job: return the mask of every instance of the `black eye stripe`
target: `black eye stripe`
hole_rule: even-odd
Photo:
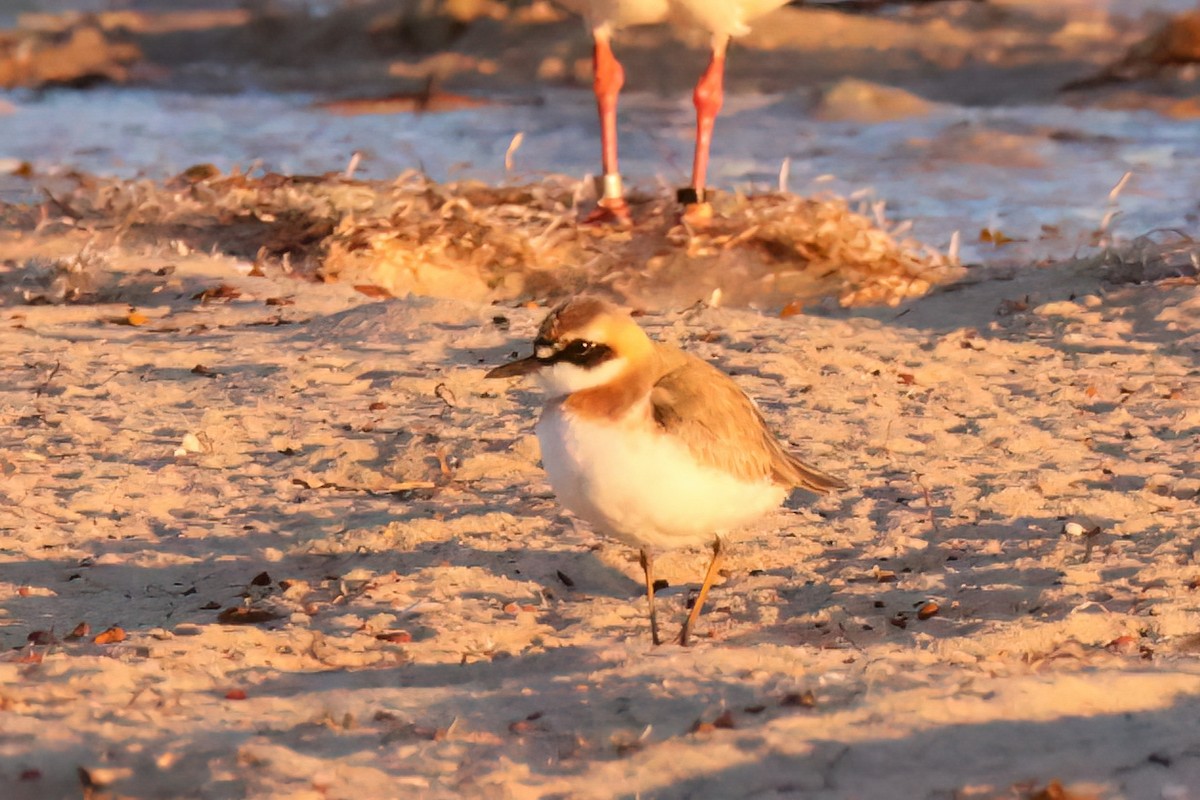
[[[567,362],[585,368],[591,368],[610,359],[614,356],[613,350],[606,345],[578,339],[567,342],[550,355],[546,357],[537,359],[542,363],[548,365],[562,362]],[[552,346],[549,342],[535,342],[535,346],[539,349]]]
[[[574,361],[587,358],[590,353],[597,347],[594,343],[584,340],[574,340],[566,344],[561,351],[560,354],[563,359]]]

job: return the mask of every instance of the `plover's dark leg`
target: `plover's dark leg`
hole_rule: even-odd
[[[655,605],[652,557],[644,547],[640,549],[640,563],[644,572],[653,644],[657,645],[661,644],[658,627]]]
[[[691,631],[700,613],[716,574],[722,553],[722,543],[718,535],[714,540],[712,547],[713,555],[705,575],[700,592],[684,624],[680,637],[680,645],[688,646]]]

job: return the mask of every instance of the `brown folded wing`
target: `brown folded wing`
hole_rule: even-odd
[[[751,481],[768,480],[821,493],[846,487],[845,483],[804,463],[786,451],[770,431],[755,405],[729,377],[708,363],[680,351],[668,354],[665,373],[653,387],[650,398],[655,420],[662,429],[684,441],[694,456],[701,462]]]

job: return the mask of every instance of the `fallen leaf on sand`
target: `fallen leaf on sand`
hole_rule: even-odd
[[[112,626],[96,636],[93,641],[97,644],[102,644],[117,643],[125,640],[126,636],[125,632],[120,626]]]
[[[198,300],[202,303],[207,303],[214,300],[230,300],[235,299],[241,296],[241,292],[231,285],[225,284],[220,284],[217,286],[208,288],[192,296],[192,300]]]
[[[780,705],[784,707],[793,707],[814,708],[817,703],[814,692],[810,690],[806,690],[802,692],[795,692],[786,694],[781,700]]]
[[[1000,302],[996,312],[1000,316],[1008,316],[1029,310],[1031,302],[1028,295],[1020,299],[1005,299]]]
[[[779,315],[781,319],[786,319],[799,314],[803,313],[803,303],[796,301],[791,301],[781,309]]]
[[[179,457],[185,456],[191,453],[198,453],[204,450],[203,444],[200,439],[196,434],[188,433],[183,437],[180,447],[174,451],[174,456]]]
[[[81,766],[76,769],[81,783],[86,790],[84,796],[89,797],[95,796],[89,790],[108,786],[120,780],[130,777],[133,773],[132,768],[122,767],[92,768],[85,768]]]
[[[892,582],[896,580],[896,573],[890,570],[882,569],[876,564],[872,569],[872,577],[874,577],[877,582],[882,583]]]
[[[1105,648],[1111,652],[1124,655],[1136,653],[1139,651],[1139,643],[1138,638],[1131,635],[1123,635],[1105,644]]]
[[[113,324],[136,327],[144,326],[150,319],[145,315],[135,310],[131,310],[127,315],[120,317],[109,318],[109,322]]]
[[[508,727],[509,731],[517,735],[534,732],[547,730],[544,725],[538,721],[543,717],[543,712],[533,712],[523,719],[511,723]]]
[[[705,722],[698,719],[691,729],[691,733],[710,733],[718,729],[732,729],[736,727],[731,710],[727,709],[718,716],[711,722]]]
[[[980,242],[991,243],[999,247],[1011,242],[1015,240],[997,230],[995,231],[985,228],[980,230],[979,238]]]
[[[279,619],[284,615],[268,610],[235,606],[223,610],[217,617],[218,622],[224,624],[258,624]]]
[[[54,643],[56,639],[51,631],[38,630],[30,633],[27,637],[28,643],[32,645],[49,645]]]
[[[10,662],[22,664],[41,664],[47,651],[34,649],[34,645],[30,644],[24,648],[12,652],[12,653],[0,655],[0,661]]]
[[[1029,800],[1096,800],[1096,796],[1089,793],[1085,794],[1067,789],[1057,780],[1053,780],[1042,789],[1034,792],[1029,795]]]
[[[377,299],[386,299],[394,297],[389,291],[379,286],[367,284],[358,284],[353,286],[354,289],[365,296]]]

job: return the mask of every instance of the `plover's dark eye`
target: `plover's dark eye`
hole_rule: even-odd
[[[606,345],[584,340],[571,340],[554,357],[554,361],[565,361],[586,368],[590,368],[610,359],[613,355],[613,351]]]
[[[572,361],[586,357],[594,349],[596,345],[590,341],[580,340],[574,340],[565,347],[562,352],[562,357]]]

